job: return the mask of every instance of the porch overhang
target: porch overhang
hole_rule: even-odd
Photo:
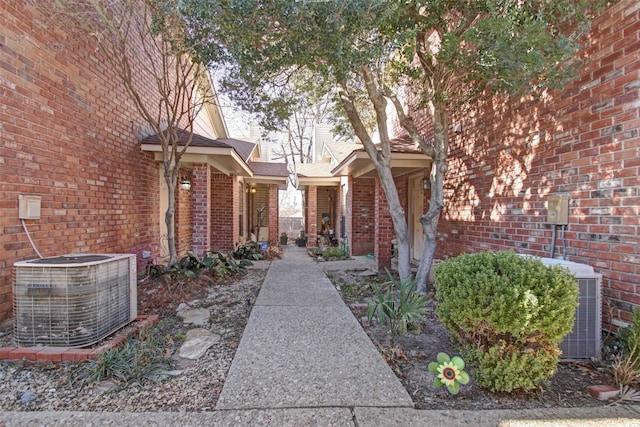
[[[217,171],[229,176],[232,175],[252,177],[253,173],[249,167],[232,147],[213,147],[189,146],[181,159],[181,164],[187,167],[194,164],[208,164]],[[148,152],[153,152],[155,160],[159,162],[163,161],[162,145],[151,143],[141,143],[142,150]]]
[[[324,186],[336,186],[340,185],[340,176],[324,177],[310,177],[302,176],[298,175],[298,188],[302,187],[311,186],[323,187]]]
[[[354,151],[331,171],[333,175],[340,176],[351,176],[355,178],[372,178],[376,176],[376,171],[373,163],[365,151]],[[429,169],[433,161],[432,157],[423,153],[413,152],[392,152],[390,165],[393,177],[401,176]]]
[[[249,184],[263,184],[267,185],[274,184],[278,186],[278,188],[283,190],[287,188],[288,177],[272,176],[254,174],[250,177],[245,179],[245,182]]]
[[[332,165],[329,163],[319,162],[317,163],[305,163],[296,165],[297,188],[312,186],[322,187],[323,186],[335,186],[340,185],[340,177],[331,173]]]

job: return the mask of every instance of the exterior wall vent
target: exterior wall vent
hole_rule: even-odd
[[[14,336],[17,344],[25,346],[82,347],[96,343],[137,318],[136,254],[99,254],[97,255],[70,255],[19,262],[15,263],[15,280],[13,289],[14,309]]]
[[[563,260],[548,258],[540,258],[546,266],[561,266],[565,268],[576,277],[579,287],[579,305],[577,309],[573,331],[565,337],[560,346],[562,359],[601,359],[601,332],[602,328],[601,309],[601,284],[602,278],[601,274],[595,273],[591,266]]]

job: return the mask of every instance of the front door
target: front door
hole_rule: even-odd
[[[423,228],[420,219],[424,209],[424,194],[422,186],[423,178],[423,174],[410,178],[409,185],[409,224],[411,240],[411,255],[414,260],[420,260],[424,241]]]

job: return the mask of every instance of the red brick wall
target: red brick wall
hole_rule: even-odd
[[[278,221],[278,214],[279,204],[278,206],[279,192],[277,184],[270,184],[268,187],[268,216],[269,238],[269,245],[273,246],[277,246],[279,244]]]
[[[192,207],[192,249],[194,253],[200,256],[211,249],[211,244],[210,240],[212,219],[210,214],[211,204],[211,175],[212,177],[211,167],[207,164],[194,164],[192,171],[191,189]]]
[[[318,230],[317,221],[317,197],[318,188],[315,186],[308,186],[305,193],[306,209],[306,217],[305,219],[307,238],[308,236],[307,247],[316,247],[317,245]]]
[[[138,243],[159,241],[158,169],[152,155],[143,153],[132,130],[132,122],[139,125],[141,121],[122,86],[88,42],[66,39],[59,29],[47,28],[42,17],[23,1],[0,3],[0,169],[0,321],[12,316],[11,279],[13,262],[36,257],[18,218],[18,194],[42,196],[41,219],[25,221],[35,244],[44,257],[72,253],[128,252]]]
[[[354,240],[353,236],[354,232],[353,219],[354,205],[353,201],[354,189],[354,180],[352,176],[348,176],[346,179],[346,186],[343,184],[342,191],[346,193],[343,197],[344,203],[345,227],[345,233],[347,241],[353,254],[353,244]]]
[[[193,226],[192,219],[192,191],[183,189],[180,183],[181,179],[187,179],[190,183],[192,179],[191,171],[187,170],[182,170],[178,183],[176,191],[175,216],[176,232],[176,250],[179,256],[185,254],[186,251],[192,250],[192,230]]]
[[[453,137],[446,187],[447,206],[440,221],[438,257],[443,257],[481,250],[509,249],[540,256],[549,256],[552,231],[546,220],[545,204],[550,194],[570,194],[570,216],[566,239],[568,260],[592,265],[603,276],[605,322],[614,328],[630,319],[631,312],[640,302],[640,259],[638,233],[640,222],[640,139],[637,132],[640,127],[639,101],[640,79],[640,15],[635,1],[626,0],[618,3],[594,21],[588,50],[582,53],[587,64],[577,81],[568,85],[561,91],[548,92],[542,100],[491,98],[483,101],[465,115],[451,121],[463,123],[464,132]],[[559,237],[555,248],[562,248]]]
[[[211,246],[212,250],[228,251],[234,249],[234,244],[239,234],[238,224],[237,226],[238,209],[237,182],[235,176],[230,176],[220,173],[213,173],[211,176],[211,236]]]
[[[380,184],[380,178],[375,178],[375,192],[374,196],[375,202],[375,206],[374,210],[375,214],[375,234],[376,238],[374,242],[374,251],[377,270],[383,272],[385,268],[391,269],[391,252],[392,246],[391,242],[395,237],[395,233],[389,209],[385,195]]]
[[[351,240],[351,248],[353,255],[374,254],[375,226],[376,219],[375,214],[375,180],[368,178],[357,178],[352,180],[351,187],[348,196],[352,199],[351,210],[351,226],[352,230],[348,234]]]
[[[332,220],[331,229],[333,229],[333,234],[335,238],[340,238],[341,222],[342,213],[341,208],[341,202],[342,198],[341,193],[341,186],[339,185],[333,189],[332,198],[332,206],[333,216]]]

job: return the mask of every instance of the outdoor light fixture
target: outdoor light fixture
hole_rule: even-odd
[[[188,191],[191,189],[191,182],[186,178],[182,178],[180,184],[183,190]]]
[[[429,178],[427,177],[426,177],[422,179],[422,184],[423,190],[427,190],[431,188],[431,183]]]
[[[251,187],[250,192],[252,193],[250,194],[255,194],[257,191],[256,187]]]

